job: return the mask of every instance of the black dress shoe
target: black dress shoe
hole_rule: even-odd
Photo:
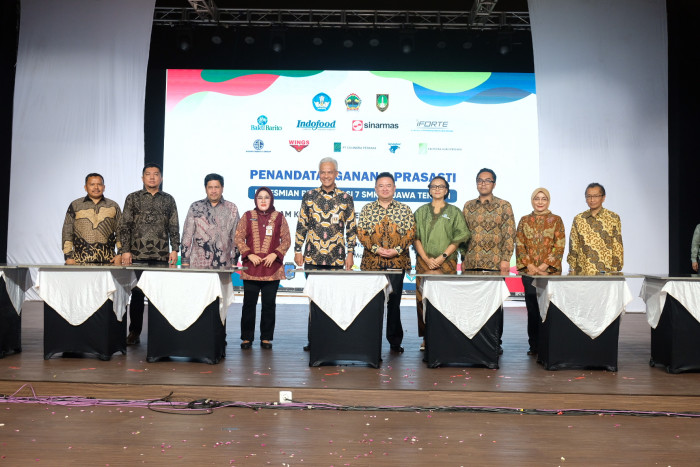
[[[252,347],[252,343],[251,341],[247,341],[245,342],[241,342],[240,346],[242,350],[243,349],[249,349]]]
[[[127,345],[135,345],[140,343],[140,336],[134,332],[130,332],[127,337],[126,342]]]
[[[264,349],[272,349],[272,345],[273,346],[271,342],[267,342],[261,341],[260,343],[260,347]]]
[[[391,345],[390,348],[392,352],[401,353],[405,352],[404,351],[404,349],[402,346],[398,345]]]
[[[308,342],[303,348],[304,351],[309,351],[310,347],[310,345]]]

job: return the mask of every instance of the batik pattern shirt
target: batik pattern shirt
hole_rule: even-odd
[[[295,252],[302,252],[302,248],[305,244],[303,252],[305,263],[313,265],[340,266],[344,265],[346,253],[353,254],[357,238],[354,204],[352,196],[337,188],[327,193],[320,187],[304,193],[296,229],[295,244]]]
[[[235,242],[235,235],[240,216],[236,205],[222,198],[214,207],[207,197],[205,199],[192,203],[188,211],[183,227],[181,251],[181,262],[195,268],[216,268],[228,266],[235,266],[234,262],[238,260]]]
[[[173,197],[165,192],[159,191],[152,196],[147,190],[143,189],[127,195],[119,227],[119,234],[122,247],[120,252],[133,254],[133,261],[168,261],[170,249],[169,244],[173,251],[179,251],[180,245],[179,223],[176,204]]]
[[[499,269],[502,261],[510,262],[514,249],[516,231],[513,211],[510,203],[493,195],[492,200],[483,202],[478,199],[468,201],[463,208],[463,214],[472,237],[466,246],[461,248],[463,258],[462,269]]]
[[[411,270],[411,262],[409,252],[409,248],[415,237],[415,220],[410,207],[405,204],[392,200],[386,209],[377,201],[367,204],[362,208],[359,218],[357,230],[357,236],[364,248],[361,264],[361,270],[401,269]],[[399,254],[391,258],[384,258],[376,252],[380,248],[392,248]]]
[[[699,258],[700,248],[700,224],[698,224],[695,229],[694,232],[691,243],[691,262],[697,262]]]
[[[621,224],[619,215],[602,207],[596,216],[589,210],[576,215],[573,221],[567,259],[571,271],[576,274],[587,275],[594,275],[600,272],[618,272],[622,270],[624,253],[621,232]]]
[[[565,247],[565,229],[562,219],[558,216],[550,213],[539,215],[533,213],[522,217],[518,223],[516,241],[516,268],[520,271],[526,271],[529,264],[539,267],[543,263],[548,265],[547,272],[551,274],[561,274],[562,260]]]
[[[108,263],[113,260],[115,253],[121,246],[118,239],[118,225],[122,214],[119,205],[115,202],[104,197],[96,203],[88,196],[74,200],[68,207],[65,218],[62,231],[62,239],[64,258],[74,260],[78,263]]]

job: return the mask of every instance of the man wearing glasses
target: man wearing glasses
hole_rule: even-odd
[[[411,260],[409,254],[409,248],[415,238],[415,223],[413,214],[409,206],[394,200],[395,184],[393,175],[387,171],[377,175],[375,186],[377,201],[366,204],[362,209],[358,220],[357,235],[364,248],[361,269],[378,271],[390,269],[397,269],[405,271],[411,269]],[[404,274],[388,274],[387,278],[391,284],[392,290],[387,301],[387,314],[386,337],[392,351],[400,353],[404,351],[402,346],[403,332],[400,314],[400,305]]]
[[[489,270],[498,271],[502,274],[508,274],[510,269],[510,262],[514,249],[516,231],[513,211],[510,203],[493,195],[493,191],[496,185],[496,175],[493,170],[485,168],[480,170],[476,178],[476,183],[479,197],[464,204],[463,212],[468,228],[471,233],[471,238],[466,247],[462,246],[462,270]]]
[[[610,272],[620,272],[623,267],[623,246],[621,232],[621,224],[619,215],[602,207],[606,193],[604,187],[598,183],[590,183],[585,192],[586,201],[590,209],[575,216],[571,230],[569,248],[567,259],[571,272],[580,275],[592,275]]]

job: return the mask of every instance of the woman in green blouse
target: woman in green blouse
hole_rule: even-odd
[[[416,234],[414,246],[416,253],[416,273],[421,274],[429,273],[444,274],[455,274],[457,266],[457,248],[460,243],[468,241],[471,236],[462,213],[458,208],[446,202],[449,194],[449,184],[444,177],[438,176],[431,181],[428,187],[432,202],[422,206],[414,213],[416,229]],[[416,279],[416,294],[419,337],[423,337],[425,328],[421,288],[421,278]],[[424,341],[420,350],[426,349]]]

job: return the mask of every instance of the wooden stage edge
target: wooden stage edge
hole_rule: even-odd
[[[74,396],[86,398],[124,400],[156,400],[172,393],[173,400],[184,401],[207,399],[224,402],[272,403],[279,400],[279,390],[292,390],[294,403],[319,404],[333,404],[357,407],[503,407],[520,409],[563,410],[579,409],[584,410],[665,412],[682,413],[700,413],[700,396],[644,395],[501,392],[484,392],[404,390],[320,389],[269,387],[225,387],[217,386],[106,384],[74,383],[36,381],[0,381],[0,393],[4,398],[14,393],[14,397],[29,398],[34,394],[38,397],[65,397]]]

